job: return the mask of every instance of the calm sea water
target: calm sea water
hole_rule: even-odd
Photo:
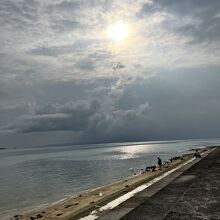
[[[64,146],[48,147],[28,148],[10,149],[0,150],[0,207],[1,219],[56,201],[71,195],[76,195],[80,192],[125,178],[132,175],[130,168],[134,168],[134,170],[138,171],[148,165],[156,164],[157,156],[160,156],[163,160],[167,160],[171,157],[188,152],[188,150],[197,147],[201,147],[209,145],[216,145],[220,144],[220,139],[208,139],[206,140],[163,141],[161,142],[146,142],[115,144],[83,145],[84,146]]]

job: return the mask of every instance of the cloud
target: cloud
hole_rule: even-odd
[[[65,11],[79,11],[81,7],[80,1],[61,1],[60,3],[54,4],[49,5],[48,8],[50,10]]]
[[[15,130],[19,132],[25,132],[23,133],[30,132],[50,131],[65,130],[78,131],[85,130],[87,125],[88,125],[89,119],[99,107],[98,103],[94,101],[89,105],[82,104],[80,105],[76,105],[73,103],[67,103],[64,105],[55,104],[42,106],[35,109],[31,111],[35,113],[31,115],[22,116],[18,121],[11,125],[4,128],[7,130]]]
[[[92,45],[93,46],[100,42],[99,41],[94,39],[91,39],[87,40],[77,40],[73,43],[69,44],[64,44],[57,46],[41,45],[37,45],[33,48],[32,48],[27,52],[30,54],[44,56],[49,56],[56,57],[62,55],[73,53],[75,52],[76,53],[81,51],[85,49],[89,49]]]
[[[94,63],[91,59],[87,58],[86,58],[79,60],[75,65],[76,68],[78,68],[83,71],[91,71],[95,69],[95,67]]]
[[[29,105],[29,109],[23,116],[17,117],[18,120],[3,128],[9,130],[27,134],[35,132],[70,131],[77,135],[77,142],[81,143],[88,142],[102,142],[140,140],[187,138],[194,137],[198,138],[203,137],[214,137],[219,131],[218,125],[219,121],[218,118],[220,105],[219,86],[220,80],[218,72],[218,67],[210,67],[207,69],[179,69],[164,73],[159,73],[149,78],[132,80],[120,86],[120,94],[115,91],[118,87],[118,81],[99,80],[97,79],[91,82],[89,90],[86,81],[78,86],[83,86],[83,90],[79,90],[80,87],[75,91],[84,91],[84,96],[79,98],[74,101],[67,101],[71,98],[69,96],[63,104],[54,101],[46,104],[37,104]],[[65,94],[72,93],[69,89],[77,86],[70,82],[59,86],[62,92],[55,100],[59,100]],[[48,95],[53,92],[47,85],[45,88]],[[91,102],[92,97],[96,97],[95,101]],[[52,96],[47,99],[53,100]],[[103,87],[107,90],[97,88]],[[57,91],[57,86],[53,91]],[[111,95],[114,91],[116,95]],[[209,68],[209,74],[206,73]]]
[[[220,27],[220,21],[218,16],[220,6],[220,2],[217,0],[213,0],[211,3],[207,1],[203,0],[199,1],[200,0],[188,0],[184,1],[164,0],[159,0],[152,3],[154,4],[144,3],[141,8],[137,14],[137,17],[141,19],[151,16],[157,13],[165,13],[176,16],[174,18],[175,20],[166,20],[162,22],[163,27],[171,31],[173,31],[179,34],[193,37],[190,43],[201,43],[206,42],[219,41]],[[177,24],[175,24],[177,19]]]
[[[113,56],[112,52],[107,50],[101,49],[102,50],[98,50],[89,54],[88,57],[96,61],[101,62],[107,59],[111,59]]]
[[[125,68],[125,64],[124,66],[121,62],[116,62],[115,64],[114,62],[113,69],[114,70],[121,69]]]
[[[19,1],[7,0],[9,1],[5,1],[1,2],[0,11],[0,16],[5,20],[2,20],[2,24],[4,22],[6,22],[6,24],[10,24],[12,26],[19,27],[19,24],[23,24],[21,23],[28,25],[28,22],[29,20],[35,22],[38,20],[38,7],[39,5],[38,1],[34,0],[27,0]]]
[[[53,21],[52,25],[51,23],[51,28],[55,30],[57,32],[63,33],[64,32],[69,32],[75,30],[79,28],[82,28],[82,24],[81,26],[80,22],[71,20],[62,19],[62,20]]]
[[[148,102],[141,105],[133,109],[126,110],[126,111],[113,108],[105,109],[101,108],[100,104],[96,101],[89,104],[81,104],[67,103],[63,105],[47,105],[39,107],[35,109],[34,114],[20,117],[16,122],[3,128],[5,129],[3,130],[14,131],[21,133],[24,133],[56,131],[70,131],[78,133],[81,137],[80,140],[83,141],[83,139],[90,140],[90,142],[98,141],[106,139],[115,138],[119,138],[121,133],[125,134],[127,129],[124,129],[124,126],[128,126],[128,124],[133,123],[135,127],[144,117],[149,108]],[[125,132],[121,132],[123,127],[124,131]],[[130,132],[126,134],[130,136]],[[132,131],[134,129],[129,129]]]
[[[0,24],[1,28],[0,43],[0,122],[3,128],[20,134],[30,135],[34,133],[67,132],[71,133],[78,142],[115,141],[137,140],[207,136],[211,136],[219,131],[217,127],[219,106],[219,58],[220,54],[219,35],[219,14],[220,2],[216,0],[209,2],[205,0],[188,0],[182,1],[166,0],[136,1],[128,0],[122,1],[90,0],[3,0],[0,5]],[[129,36],[124,42],[116,42],[106,36],[106,28],[121,19],[128,24],[130,32]]]

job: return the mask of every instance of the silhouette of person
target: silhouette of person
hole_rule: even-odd
[[[158,165],[161,169],[162,164],[162,160],[159,156],[157,159],[158,159]]]

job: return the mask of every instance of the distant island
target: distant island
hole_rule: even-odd
[[[0,146],[0,150],[3,150],[7,148],[1,148]]]

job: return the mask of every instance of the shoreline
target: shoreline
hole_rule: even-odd
[[[81,217],[83,213],[88,213],[97,208],[125,194],[139,186],[150,181],[155,178],[160,176],[165,173],[171,170],[194,157],[194,153],[187,153],[189,154],[184,154],[164,164],[161,170],[157,168],[156,171],[142,171],[142,173],[137,175],[131,176],[125,179],[121,180],[96,188],[87,190],[83,192],[77,196],[71,196],[44,206],[24,213],[19,215],[16,215],[10,218],[12,220],[19,220],[50,219],[76,219]],[[200,152],[204,152],[210,150],[215,146],[209,147],[199,148]]]

